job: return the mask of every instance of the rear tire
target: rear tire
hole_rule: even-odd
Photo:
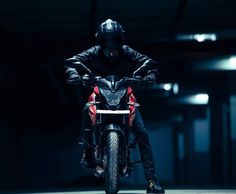
[[[105,175],[106,194],[117,194],[119,185],[119,173],[118,162],[119,144],[119,137],[116,131],[111,131],[107,133],[106,147],[107,163]]]

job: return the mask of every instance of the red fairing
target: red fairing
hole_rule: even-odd
[[[94,88],[94,92],[97,96],[99,94],[99,90],[97,86],[95,86]]]
[[[92,123],[92,125],[95,125],[96,123],[96,105],[90,105],[89,108],[89,115],[91,119]],[[133,121],[135,117],[135,106],[129,105],[130,114],[129,115],[129,125],[131,126],[133,125]],[[97,85],[94,89],[93,93],[92,93],[88,99],[88,102],[95,102],[96,100],[96,96],[99,96],[99,91]],[[131,88],[131,87],[128,88],[128,92],[127,94],[129,99],[129,103],[131,103],[131,104],[136,102],[136,99]]]
[[[128,96],[130,96],[133,91],[132,91],[131,87],[128,87]]]
[[[92,125],[95,125],[96,123],[96,106],[94,105],[90,105],[89,108],[89,115],[91,119],[92,123]],[[95,102],[96,100],[96,96],[99,95],[99,91],[97,85],[95,88],[94,86],[94,90],[93,92],[88,99],[88,102]]]
[[[133,125],[133,121],[135,117],[135,106],[129,105],[130,114],[129,115],[129,125],[131,126]],[[129,103],[131,103],[131,104],[136,102],[136,99],[130,86],[128,89]]]

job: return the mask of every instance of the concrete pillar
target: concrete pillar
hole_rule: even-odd
[[[236,146],[236,73],[234,72],[233,71],[231,75],[230,86],[230,90],[231,94],[230,99],[230,141],[231,145],[230,150],[230,161],[231,161],[230,165],[231,179],[234,185],[236,184]]]
[[[229,104],[229,94],[228,83],[225,82],[224,84],[220,83],[216,83],[216,85],[211,87],[213,88],[210,94],[209,102],[210,108],[210,152],[211,182],[216,184],[221,183],[227,181],[229,174],[229,148],[228,150],[229,144],[228,138],[229,128],[228,124],[229,118],[228,110]],[[224,88],[224,90],[221,89]]]
[[[209,150],[210,136],[209,121],[209,117],[210,113],[209,108],[203,108],[204,114],[201,118],[198,117],[194,118],[194,124],[193,128],[194,132],[194,168],[195,180],[195,184],[198,184],[203,185],[209,183],[210,179],[209,174],[210,174],[209,169]]]

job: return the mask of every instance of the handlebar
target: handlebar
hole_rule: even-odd
[[[143,81],[145,80],[141,80],[143,79],[139,76],[135,77],[124,77],[120,79],[124,81],[139,82]],[[90,80],[95,81],[99,81],[101,79],[105,79],[101,76],[95,76]],[[85,80],[83,76],[82,79],[83,80],[84,79],[85,81],[86,79]]]
[[[101,76],[97,76],[89,75],[88,74],[83,76],[79,79],[83,82],[81,83],[86,83],[88,80],[89,84],[86,86],[92,86],[92,85],[97,83],[98,82],[102,79],[103,79],[105,78]],[[156,82],[154,82],[146,81],[141,78],[141,76],[137,76],[135,77],[124,77],[120,79],[123,81],[125,81],[131,83],[129,84],[138,83],[148,83],[152,84]],[[87,85],[85,84],[84,84],[85,86]]]

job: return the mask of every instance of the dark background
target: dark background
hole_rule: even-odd
[[[141,90],[137,95],[142,106],[141,111],[149,131],[159,178],[165,187],[200,188],[204,187],[215,188],[228,188],[236,185],[236,63],[231,64],[231,69],[215,65],[229,64],[230,57],[236,56],[236,0],[157,0],[144,1],[124,0],[115,1],[103,0],[63,0],[57,1],[1,0],[0,5],[0,46],[1,50],[0,69],[0,189],[24,189],[64,187],[77,187],[102,185],[101,181],[93,178],[92,172],[82,169],[80,165],[81,148],[78,144],[81,114],[83,101],[81,97],[87,95],[81,93],[84,89],[74,86],[67,85],[63,64],[65,59],[90,47],[95,44],[94,34],[99,24],[106,19],[110,18],[116,20],[122,24],[126,32],[127,44],[159,62],[160,77],[158,85]],[[142,169],[140,165],[134,172],[131,178],[123,181],[122,185],[137,187],[145,185]],[[194,104],[186,100],[186,96],[204,93],[209,95],[209,102],[205,104]],[[203,41],[194,39],[194,34],[213,34],[214,37]],[[162,89],[164,83],[178,84],[179,91]],[[136,158],[138,154],[136,149]]]

